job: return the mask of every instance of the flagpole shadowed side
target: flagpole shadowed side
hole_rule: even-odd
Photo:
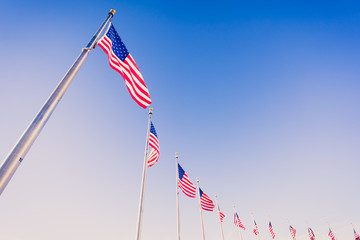
[[[136,235],[136,239],[139,240],[141,239],[142,224],[143,212],[143,207],[146,181],[146,177],[148,165],[147,160],[148,160],[149,142],[150,129],[151,125],[152,112],[152,108],[150,108],[149,111],[149,115],[147,132],[146,139],[145,149],[144,156],[143,170],[141,186],[139,203],[138,216],[138,221]]]
[[[198,195],[199,203],[200,215],[201,221],[202,235],[202,239],[205,240],[205,234],[204,230],[203,217],[202,213],[201,200],[199,184],[199,179],[197,176],[197,181]]]
[[[219,206],[218,202],[217,195],[215,192],[214,196],[215,194],[216,204],[218,208],[218,215],[219,219],[220,227],[221,232],[222,240],[224,240],[224,235],[223,231],[222,222],[220,220],[220,216],[219,218],[220,214]]]
[[[0,167],[0,196],[23,160],[33,143],[36,139],[50,117],[59,102],[65,93],[67,89],[83,63],[91,50],[95,47],[96,42],[100,35],[115,13],[115,10],[111,9],[106,19],[97,31],[86,47],[82,49],[82,51],[56,88],[45,103],[39,112],[30,124],[18,141],[6,158],[2,163]]]
[[[179,203],[179,194],[178,181],[179,175],[178,158],[178,153],[176,153],[176,197],[177,213],[177,239],[180,240],[180,220]]]

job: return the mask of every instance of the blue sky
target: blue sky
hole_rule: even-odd
[[[153,119],[160,141],[160,161],[148,170],[143,228],[143,239],[174,239],[176,235],[175,184],[175,152],[179,152],[180,163],[193,181],[199,176],[201,189],[211,197],[217,192],[220,206],[225,215],[224,230],[226,239],[240,239],[232,221],[232,203],[236,204],[237,211],[247,229],[243,234],[244,240],[253,239],[250,211],[254,213],[262,239],[271,239],[267,227],[269,214],[279,240],[291,239],[287,219],[297,231],[297,240],[308,239],[307,224],[311,226],[319,240],[328,239],[328,221],[339,240],[353,238],[351,221],[360,232],[358,178],[359,174],[360,112],[359,80],[360,4],[354,1],[283,2],[203,1],[103,1],[3,1],[0,10],[0,53],[0,112],[0,157],[4,159],[33,118],[112,8],[117,12],[112,22],[139,66],[152,97]],[[120,76],[108,66],[106,56],[98,46],[90,54],[68,90],[1,197],[0,238],[9,240],[70,239],[134,239],[148,114],[131,99]],[[201,235],[198,201],[180,195],[182,238],[188,240],[199,239]],[[216,213],[205,212],[204,216],[206,237],[210,240],[221,238]]]

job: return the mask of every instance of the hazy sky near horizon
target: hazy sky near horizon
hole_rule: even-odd
[[[291,240],[288,221],[297,231],[297,240],[308,240],[307,225],[313,228],[317,240],[328,240],[328,221],[339,240],[353,239],[351,223],[360,231],[359,181],[360,153],[360,80],[360,3],[355,1],[250,1],[64,1],[2,1],[0,9],[0,90],[0,159],[4,159],[68,69],[104,20],[111,7],[117,11],[112,22],[137,63],[148,87],[153,101],[153,120],[160,142],[160,161],[148,170],[142,240],[176,239],[175,152],[179,152],[179,161],[193,182],[199,177],[202,190],[214,200],[214,191],[218,194],[220,207],[226,216],[224,224],[225,240],[240,239],[233,222],[233,202],[246,228],[243,240],[255,240],[250,210],[254,213],[263,240],[269,240],[268,221],[270,215],[278,240]],[[105,53],[97,46],[90,54],[53,114],[0,198],[0,239],[13,240],[114,239],[135,239],[136,224],[148,111],[139,107],[131,98],[120,75],[110,68]],[[200,219],[197,201],[180,194],[182,240],[201,239]],[[204,212],[206,240],[221,239],[216,213]]]

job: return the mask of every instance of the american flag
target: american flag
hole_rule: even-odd
[[[272,226],[271,221],[269,221],[269,230],[273,239],[275,238],[275,234]]]
[[[154,126],[152,122],[151,121],[151,126],[149,136],[149,144],[151,147],[151,151],[148,158],[148,162],[147,160],[148,167],[150,167],[156,163],[158,161],[159,157],[159,143],[156,131]]]
[[[129,92],[132,97],[141,107],[145,108],[150,105],[151,99],[149,93],[142,76],[134,60],[131,55],[126,48],[124,44],[116,31],[111,22],[109,28],[104,36],[99,40],[97,44],[101,47],[108,56],[109,63],[112,68],[121,74],[125,81],[126,86]]]
[[[213,210],[215,206],[212,200],[199,188],[200,196],[200,204],[202,209],[208,211],[213,211]]]
[[[312,229],[310,228],[308,228],[308,232],[309,234],[310,240],[315,240],[315,235]]]
[[[253,231],[255,235],[258,235],[259,233],[258,227],[255,220],[254,221],[255,226],[253,230]]]
[[[333,240],[335,240],[335,236],[333,232],[332,232],[330,228],[329,227],[329,231],[328,236]]]
[[[354,233],[355,240],[360,240],[360,238],[358,234],[356,233],[355,229],[353,229]]]
[[[223,223],[223,221],[225,216],[221,211],[219,207],[218,207],[219,221],[219,222]]]
[[[234,222],[235,226],[242,228],[245,230],[245,228],[240,219],[239,218],[238,214],[235,212],[234,215]]]
[[[289,226],[290,232],[291,234],[293,239],[295,239],[296,231],[291,225]]]
[[[178,175],[179,173],[178,180],[178,185],[182,190],[184,194],[190,197],[195,198],[196,196],[196,189],[194,185],[193,185],[185,172],[182,167],[178,163]]]

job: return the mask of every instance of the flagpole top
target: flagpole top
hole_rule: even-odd
[[[175,153],[177,157],[178,153],[178,152]]]
[[[112,18],[116,12],[114,9],[111,9],[109,13],[109,15],[112,15]]]

